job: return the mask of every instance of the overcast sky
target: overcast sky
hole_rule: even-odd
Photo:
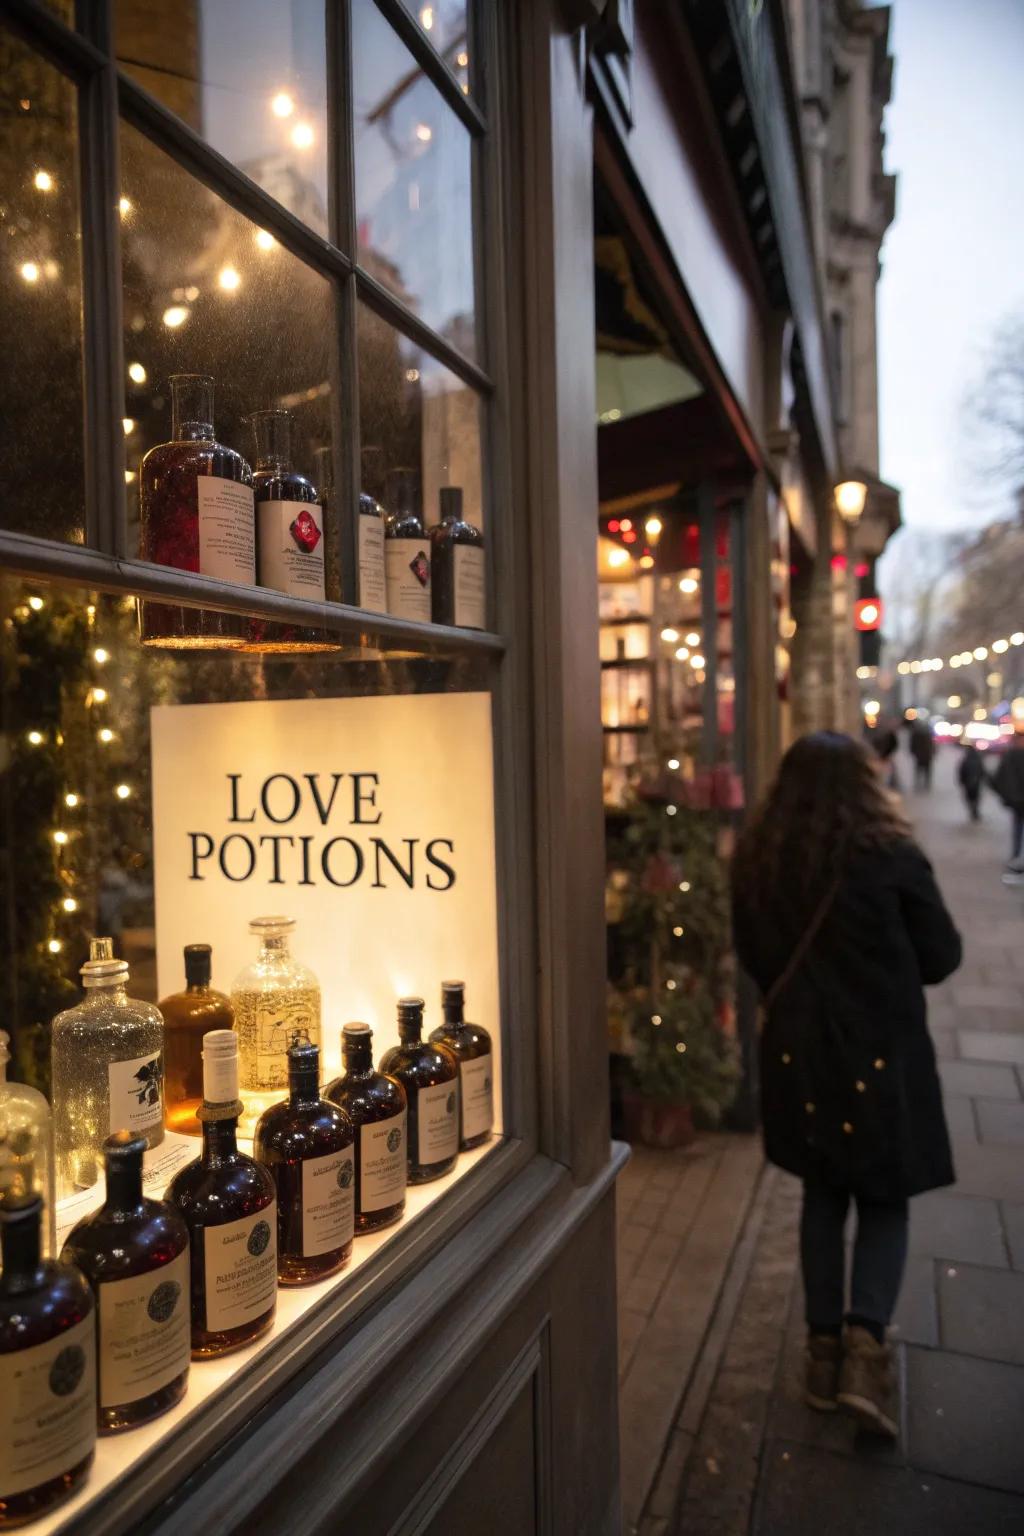
[[[963,434],[959,431],[958,406],[984,346],[1004,315],[1024,308],[1024,0],[894,0],[890,46],[895,55],[894,97],[886,113],[886,168],[898,174],[897,217],[883,244],[879,310],[882,475],[901,488],[904,521],[915,528],[981,525],[1011,508],[979,497],[963,467]]]

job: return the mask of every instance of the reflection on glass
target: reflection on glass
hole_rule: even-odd
[[[119,66],[301,220],[321,234],[327,234],[328,143],[325,68],[325,8],[322,0],[188,0],[180,6],[158,6],[143,0],[117,0],[115,42]]]
[[[170,430],[169,376],[176,373],[207,374],[216,381],[217,439],[252,461],[251,412],[270,408],[291,411],[294,468],[313,479],[315,451],[330,442],[331,376],[328,349],[334,314],[331,285],[234,210],[194,180],[139,133],[122,124],[122,230],[126,380],[125,413],[130,549],[137,550],[138,472],[142,457],[152,446],[167,441]],[[328,545],[338,537],[336,528],[327,529]]]
[[[358,316],[360,411],[364,491],[376,498],[388,513],[388,484],[396,470],[418,471],[424,524],[430,527],[439,521],[439,493],[442,486],[459,486],[463,493],[463,516],[476,527],[484,529],[482,493],[480,398],[462,380],[362,305]]]
[[[354,118],[359,262],[375,277],[460,351],[476,356],[472,224],[471,137],[378,12],[373,0],[356,0],[353,6]]]
[[[468,77],[469,61],[466,0],[431,0],[431,3],[415,3],[410,7],[421,30],[456,75],[464,91],[469,93]]]
[[[0,327],[6,339],[6,363],[0,383],[0,461],[3,465],[4,495],[0,523],[8,529],[80,544],[85,536],[83,477],[82,302],[79,245],[76,89],[66,78],[5,29],[0,29],[0,76],[3,82],[2,131],[0,135]],[[46,386],[59,378],[59,390]]]

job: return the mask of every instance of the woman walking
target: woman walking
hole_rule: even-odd
[[[843,1407],[869,1429],[895,1437],[892,1365],[885,1334],[898,1298],[906,1255],[909,1196],[954,1182],[954,1172],[922,988],[945,979],[960,964],[961,943],[926,859],[881,781],[871,753],[846,735],[821,731],[798,740],[787,753],[765,803],[740,841],[733,867],[735,943],[741,963],[761,989],[764,1001],[761,1072],[763,1129],[767,1157],[804,1181],[800,1238],[807,1325],[806,1400],[821,1411]],[[844,1224],[852,1201],[858,1212],[849,1306],[844,1293]]]

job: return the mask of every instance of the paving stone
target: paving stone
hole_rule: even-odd
[[[910,1346],[907,1351],[908,1447],[910,1463],[917,1469],[938,1472],[953,1478],[1011,1492],[1024,1493],[1024,1458],[1021,1454],[1021,1427],[1024,1422],[1024,1367]],[[980,1532],[987,1529],[975,1520],[969,1528]]]
[[[999,1144],[1017,1146],[1024,1146],[1024,1103],[1016,1104],[992,1100],[978,1100],[976,1104],[980,1134],[980,1141],[984,1144]]]
[[[1007,1259],[999,1210],[996,1201],[940,1191],[924,1195],[911,1201],[910,1236],[910,1252],[954,1261],[975,1262],[996,1267],[1006,1267]]]
[[[660,1518],[667,1521],[673,1514],[677,1503],[687,1464],[694,1445],[694,1436],[677,1428],[672,1433],[656,1483],[645,1513],[645,1518]]]
[[[995,1144],[983,1145],[963,1141],[957,1143],[954,1152],[955,1167],[957,1176],[956,1191],[966,1196],[984,1196],[997,1200],[1024,1201],[1024,1161],[1018,1149]],[[990,1263],[989,1259],[975,1255],[981,1263]]]
[[[1024,1274],[966,1264],[938,1264],[937,1273],[941,1345],[945,1350],[1024,1366]]]
[[[1024,1272],[1024,1205],[1015,1204],[1010,1202],[1002,1202],[1001,1210],[1012,1266],[1015,1270]]]
[[[956,1008],[965,1009],[984,1007],[998,1007],[1012,1010],[1020,1007],[1020,993],[1018,989],[1010,986],[981,986],[966,984],[959,984],[954,980],[951,991]]]
[[[938,1060],[957,1060],[958,1052],[954,1021],[951,1017],[950,1024],[944,1025],[930,1022],[929,1027]]]
[[[1012,1067],[988,1064],[977,1064],[961,1060],[940,1062],[938,1070],[945,1092],[952,1096],[989,1097],[1020,1101],[1019,1085]]]
[[[892,1338],[896,1341],[934,1347],[939,1343],[939,1332],[935,1272],[935,1261],[931,1258],[911,1255],[907,1261],[902,1287],[892,1325]]]
[[[961,1029],[957,1031],[961,1059],[971,1061],[1016,1064],[1024,1064],[1024,1035],[1001,1031]]]
[[[977,1141],[977,1125],[974,1112],[973,1101],[969,1098],[960,1096],[946,1095],[944,1099],[944,1108],[950,1137]]]

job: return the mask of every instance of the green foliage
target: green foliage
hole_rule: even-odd
[[[734,1099],[740,1070],[737,1048],[719,1026],[708,989],[698,982],[690,993],[677,989],[655,1005],[647,994],[636,998],[630,1026],[635,1049],[631,1062],[631,1077],[639,1094],[663,1102],[690,1104],[696,1123],[714,1128]]]

